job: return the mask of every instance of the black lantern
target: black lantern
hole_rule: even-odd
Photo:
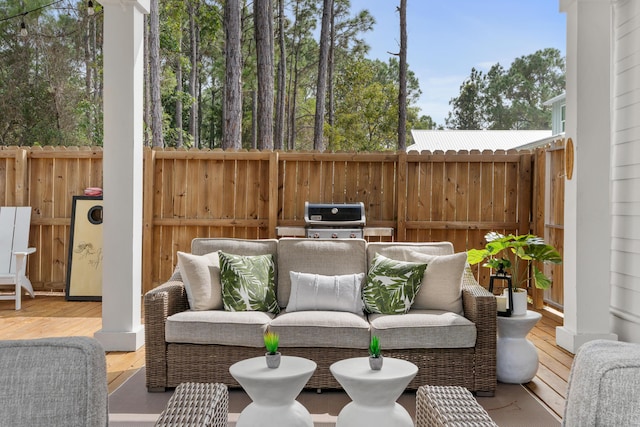
[[[510,317],[513,309],[513,292],[511,276],[507,275],[503,269],[499,269],[495,274],[490,276],[489,292],[493,292],[494,280],[503,280],[507,281],[508,297],[508,305],[505,311],[497,310],[497,316]]]

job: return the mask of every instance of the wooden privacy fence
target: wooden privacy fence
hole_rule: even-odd
[[[346,153],[229,151],[213,150],[144,150],[143,249],[143,291],[149,290],[166,280],[176,266],[176,251],[189,251],[191,239],[198,237],[275,238],[277,226],[304,226],[304,201],[341,203],[364,202],[368,227],[392,227],[395,241],[452,241],[457,252],[484,246],[484,234],[490,231],[527,233],[534,224],[534,178],[541,175],[533,170],[537,156],[529,152],[418,152]],[[10,148],[0,149],[0,204],[32,206],[33,210],[30,244],[39,249],[29,260],[29,275],[36,289],[64,290],[73,197],[82,193],[85,187],[102,187],[102,152],[100,148]],[[483,268],[478,270],[481,282],[488,283],[488,270]],[[108,194],[104,195],[105,221],[109,216]]]

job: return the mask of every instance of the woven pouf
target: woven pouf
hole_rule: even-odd
[[[228,405],[229,399],[227,386],[219,383],[195,383],[190,382],[179,384],[164,410],[155,425],[157,427],[210,427],[228,427]]]
[[[464,387],[454,386],[422,386],[417,389],[416,406],[416,427],[438,426],[455,427],[469,427],[473,426],[484,427],[497,427],[483,407],[478,403],[471,392]]]

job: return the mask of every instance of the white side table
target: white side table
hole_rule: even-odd
[[[512,383],[519,384],[526,383],[532,380],[538,370],[539,360],[536,347],[526,337],[529,332],[541,318],[541,314],[533,311],[528,310],[525,315],[506,317],[497,316],[497,330],[498,334],[497,343],[497,380],[504,383]]]
[[[384,358],[382,370],[375,371],[370,369],[368,357],[348,359],[336,362],[330,366],[330,371],[353,401],[342,409],[337,418],[336,427],[395,426],[393,427],[413,426],[413,421],[407,410],[395,402],[418,372],[417,366],[410,362],[392,358]]]
[[[313,427],[313,420],[307,409],[295,399],[301,391],[317,367],[315,362],[303,358],[290,356],[282,356],[280,367],[273,369],[267,367],[265,357],[257,357],[237,362],[229,368],[230,373],[244,389],[253,402],[246,407],[240,414],[236,424],[237,427],[247,426],[256,426],[275,427],[288,426]]]

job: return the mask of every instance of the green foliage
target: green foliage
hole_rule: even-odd
[[[268,332],[264,334],[264,342],[266,349],[269,354],[276,354],[278,349],[279,343],[279,335],[273,332]]]
[[[30,36],[16,37],[16,19],[0,22],[0,145],[102,145],[103,133],[102,88],[102,8],[94,0],[95,16],[87,16],[85,2],[69,3],[68,13],[61,13],[57,7],[46,7],[25,16]],[[162,134],[168,147],[177,146],[181,135],[184,147],[220,147],[223,134],[224,53],[223,2],[205,2],[186,0],[182,2],[159,1],[162,125]],[[363,36],[374,28],[375,20],[367,10],[353,10],[349,0],[334,0],[334,61],[333,65],[334,119],[330,124],[328,113],[323,128],[331,150],[368,151],[395,149],[397,144],[398,104],[398,61],[394,56],[387,62],[365,58],[369,50]],[[508,71],[496,66],[486,75],[476,70],[464,85],[464,93],[456,100],[450,126],[461,128],[538,128],[541,122],[548,119],[548,111],[538,112],[539,103],[557,94],[556,87],[564,87],[564,63],[552,49],[516,59]],[[285,139],[289,149],[305,150],[312,148],[318,53],[317,33],[322,3],[315,0],[292,0],[285,3],[285,58],[281,58],[279,48],[275,48],[274,64],[285,59],[287,73],[285,87],[286,96]],[[242,15],[243,148],[251,148],[254,121],[251,91],[256,89],[257,73],[253,18],[250,3],[244,2]],[[413,72],[408,69],[407,129],[433,129],[436,125],[430,117],[421,113],[416,104],[420,93],[419,83]],[[189,12],[193,10],[197,36],[197,88],[190,87],[191,55]],[[16,15],[25,10],[48,5],[46,1],[5,0],[1,8],[5,16]],[[189,132],[192,92],[197,99],[199,140]]]
[[[551,129],[551,110],[541,104],[547,100],[561,93],[565,86],[565,61],[557,49],[547,48],[526,56],[515,59],[507,71],[499,63],[492,66],[486,74],[472,67],[470,76],[460,85],[460,94],[449,102],[452,108],[446,120],[447,127],[455,129]]]
[[[380,357],[381,351],[380,341],[378,336],[374,335],[373,335],[370,342],[369,347],[369,355],[372,357]]]
[[[487,260],[483,266],[497,269],[501,266],[506,270],[511,270],[514,286],[517,287],[528,280],[527,275],[521,276],[519,261],[525,261],[527,269],[533,261],[557,264],[562,262],[560,254],[553,246],[546,244],[542,238],[531,234],[521,235],[510,234],[505,236],[496,232],[491,232],[485,235],[486,245],[484,249],[472,249],[467,252],[469,264],[474,265]],[[551,286],[551,279],[534,265],[532,278],[536,288],[547,289]]]

